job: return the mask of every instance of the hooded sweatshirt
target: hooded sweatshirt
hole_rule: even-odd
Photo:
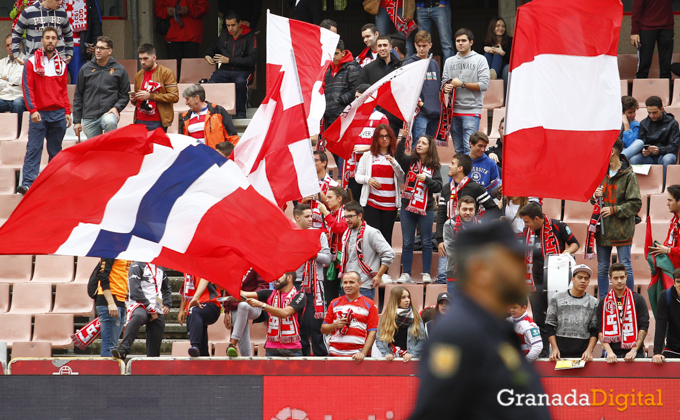
[[[482,108],[484,96],[484,92],[488,89],[490,81],[490,74],[488,64],[486,58],[474,51],[470,51],[464,58],[458,53],[454,56],[447,59],[444,66],[442,77],[442,85],[453,78],[457,78],[466,83],[479,83],[480,91],[474,91],[460,87],[456,88],[456,93],[453,114],[480,114]]]
[[[418,114],[427,118],[440,118],[440,104],[439,97],[440,85],[441,85],[439,76],[440,72],[439,66],[435,60],[430,60],[420,96],[421,101],[425,104],[420,108],[420,113]],[[405,65],[422,60],[415,53],[405,61]]]
[[[345,50],[345,54],[336,67],[332,62],[325,76],[325,87],[324,92],[326,100],[326,108],[324,116],[328,125],[336,120],[345,107],[354,100],[357,83],[361,68],[354,59],[350,51]]]
[[[95,58],[81,67],[77,81],[73,104],[73,123],[80,123],[82,119],[97,119],[114,107],[121,113],[129,101],[130,80],[125,67],[116,61],[112,56],[108,60],[104,66],[100,66]]]
[[[241,25],[242,32],[236,40],[227,30],[223,30],[218,37],[205,52],[204,56],[208,56],[212,57],[218,53],[229,58],[229,63],[220,65],[219,70],[244,71],[253,72],[256,64],[258,55],[257,42],[255,34],[248,26]]]
[[[680,146],[680,131],[679,126],[673,115],[662,111],[662,116],[658,121],[653,121],[650,117],[646,117],[640,124],[639,131],[639,138],[647,144],[659,147],[659,156],[670,154],[676,155]]]
[[[71,28],[67,14],[64,8],[60,5],[56,10],[43,8],[41,3],[37,2],[24,9],[17,21],[12,33],[12,52],[15,58],[19,57],[21,53],[20,48],[22,36],[26,31],[26,53],[29,55],[33,54],[36,50],[42,47],[41,39],[45,27],[56,27],[58,35],[57,51],[65,58],[73,55],[73,32]]]

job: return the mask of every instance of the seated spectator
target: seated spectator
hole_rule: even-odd
[[[353,55],[349,50],[345,50],[345,46],[343,41],[339,40],[332,62],[327,71],[325,77],[325,82],[324,93],[326,100],[326,109],[324,115],[324,122],[327,128],[333,123],[343,111],[345,107],[354,101],[356,89],[361,68],[354,59]]]
[[[361,30],[361,36],[366,47],[357,57],[357,61],[362,68],[374,60],[378,58],[377,40],[380,34],[375,24],[369,23],[363,26]]]
[[[188,305],[189,309],[187,320],[187,330],[191,345],[187,353],[192,357],[210,356],[210,352],[208,344],[208,325],[214,324],[219,318],[221,311],[221,306],[217,300],[219,294],[216,286],[205,279],[200,279],[193,296]]]
[[[212,75],[208,83],[236,83],[236,119],[246,119],[247,95],[247,86],[254,71],[257,60],[258,52],[255,32],[249,27],[242,24],[238,14],[231,12],[224,17],[227,31],[222,31],[219,36],[205,52],[205,60],[211,64],[218,64],[218,68]]]
[[[228,141],[224,141],[219,143],[215,146],[215,148],[223,157],[228,158],[230,157],[234,149],[234,144]]]
[[[424,135],[435,136],[440,117],[440,106],[439,93],[441,81],[440,80],[440,70],[439,66],[435,60],[430,61],[421,92],[418,106],[420,110],[413,123],[413,138],[417,139]],[[422,59],[427,59],[432,46],[431,35],[425,31],[419,31],[415,36],[415,41],[416,53],[406,60],[405,65],[407,65]]]
[[[671,358],[676,359],[680,358],[680,267],[673,272],[674,285],[662,293],[659,297],[656,308],[657,307],[653,356],[652,362],[661,366],[666,358]]]
[[[249,305],[256,308],[260,308],[269,315],[266,341],[265,346],[267,357],[285,357],[302,356],[302,347],[301,343],[299,313],[305,309],[306,303],[306,296],[294,288],[294,282],[296,278],[295,272],[289,272],[284,274],[274,283],[274,290],[268,289],[251,292],[242,292]]]
[[[337,24],[334,20],[329,19],[325,19],[318,25],[322,28],[329,30],[337,34],[338,33]]]
[[[189,109],[180,115],[178,124],[182,134],[192,137],[205,144],[215,149],[217,144],[227,140],[234,145],[238,144],[239,138],[230,116],[222,106],[211,103],[205,100],[205,91],[203,86],[196,84],[188,87],[182,94]]]
[[[523,221],[519,214],[520,209],[524,207],[530,200],[526,197],[503,197],[501,211],[504,218],[510,222],[514,232],[520,235],[523,231],[525,226]]]
[[[613,287],[599,303],[597,309],[597,324],[599,331],[599,337],[606,355],[607,363],[616,363],[618,358],[623,358],[628,362],[632,361],[637,357],[644,357],[644,342],[649,326],[649,315],[647,305],[644,298],[627,287],[627,268],[621,263],[614,263],[609,268],[609,278]]]
[[[593,271],[587,266],[582,264],[573,268],[571,289],[557,292],[550,299],[545,322],[547,333],[552,349],[549,360],[554,361],[564,358],[578,358],[587,362],[593,359],[592,352],[597,342],[598,329],[596,322],[596,311],[598,303],[597,299],[585,291]]]
[[[499,124],[499,128],[498,129],[500,138],[498,138],[495,146],[489,147],[487,148],[485,153],[497,164],[499,173],[503,172],[502,171],[502,158],[503,154],[502,152],[503,148],[504,128],[504,118],[502,118]]]
[[[319,204],[319,209],[324,219],[329,236],[329,243],[331,255],[331,265],[326,273],[324,284],[325,300],[327,304],[339,296],[339,291],[341,283],[338,279],[341,268],[341,260],[340,253],[342,249],[342,237],[348,227],[347,222],[344,217],[344,211],[343,206],[352,200],[352,194],[351,190],[337,186],[331,187],[326,195],[326,204]]]
[[[479,131],[474,133],[470,137],[470,144],[471,148],[469,154],[473,164],[470,178],[483,186],[489,193],[493,195],[502,187],[502,183],[496,162],[484,153],[489,142],[487,135]]]
[[[147,357],[160,357],[165,324],[165,318],[172,306],[172,290],[164,268],[154,264],[135,261],[130,267],[128,276],[129,286],[129,298],[127,304],[128,319],[123,337],[119,347],[112,350],[112,355],[119,359],[124,360],[131,351],[132,345],[137,336],[142,325],[146,325],[146,343]]]
[[[342,237],[343,244],[341,252],[342,257],[341,272],[346,273],[353,271],[359,274],[361,282],[360,294],[372,299],[375,295],[375,288],[382,283],[391,283],[392,281],[386,273],[395,256],[394,252],[381,233],[376,229],[368,225],[363,219],[363,209],[355,200],[344,206],[344,217],[349,227]]]
[[[376,331],[378,327],[379,317],[378,310],[373,300],[361,294],[362,280],[359,273],[355,271],[345,272],[342,280],[343,288],[345,295],[333,300],[329,306],[321,330],[322,334],[331,334],[329,342],[329,355],[337,357],[352,357],[357,363],[361,363],[370,353],[376,337]]]
[[[230,343],[227,349],[227,356],[232,357],[236,357],[240,353],[241,356],[248,357],[252,355],[251,349],[249,319],[255,323],[259,323],[267,321],[267,315],[259,308],[250,306],[247,302],[239,301],[241,299],[235,299],[223,303],[224,313],[224,323],[226,328],[231,330]],[[260,290],[265,290],[269,288],[269,284],[251,268],[244,276],[241,285],[241,291],[256,292]],[[238,353],[235,346],[238,346]]]
[[[380,317],[376,345],[387,361],[391,361],[396,358],[403,358],[403,362],[408,362],[412,357],[419,358],[425,338],[425,327],[417,311],[413,310],[410,292],[402,286],[397,286],[391,292],[384,312]]]
[[[405,147],[406,139],[404,138],[397,144],[396,158],[402,169],[406,174],[404,191],[402,195],[400,219],[402,228],[403,250],[402,258],[403,272],[397,281],[401,283],[411,283],[411,273],[416,230],[418,228],[422,246],[422,280],[425,284],[431,282],[430,274],[432,258],[432,229],[436,204],[436,200],[433,195],[441,191],[442,183],[439,158],[434,140],[431,136],[424,135],[417,140],[410,156],[405,154]]]
[[[661,99],[657,96],[651,96],[645,102],[647,108],[648,116],[640,123],[639,132],[640,139],[644,144],[642,151],[629,159],[631,164],[664,164],[664,179],[665,177],[665,166],[676,163],[676,157],[680,143],[680,131],[679,126],[673,115],[665,112],[663,106]]]
[[[21,127],[23,114],[26,110],[22,89],[22,79],[24,66],[16,59],[12,53],[12,35],[8,34],[5,40],[5,46],[8,53],[8,56],[0,60],[0,112],[10,112],[18,114],[18,126]]]
[[[528,314],[527,310],[528,302],[528,298],[524,297],[508,305],[508,311],[511,316],[506,319],[513,323],[515,332],[517,335],[521,344],[521,348],[525,355],[526,360],[531,363],[538,358],[543,349],[543,344],[538,326]]]
[[[394,157],[397,143],[394,132],[389,125],[379,124],[374,131],[370,150],[364,153],[359,162],[355,176],[356,182],[362,185],[359,202],[364,208],[364,217],[367,224],[379,230],[386,241],[391,245],[393,228],[400,202],[399,182],[405,177],[402,168]]]
[[[507,77],[511,53],[512,39],[507,32],[505,20],[499,16],[490,21],[485,39],[484,56],[487,61],[490,73],[491,80],[495,80],[501,76],[507,86]]]
[[[475,216],[477,212],[474,199],[469,196],[463,196],[458,201],[458,210],[456,216],[447,220],[443,227],[443,242],[446,252],[447,258],[446,275],[448,292],[453,294],[455,290],[455,282],[457,278],[456,258],[452,256],[455,249],[456,238],[461,231],[480,223],[480,219]]]
[[[624,142],[624,149],[622,153],[624,155],[629,159],[641,152],[644,146],[644,142],[639,139],[639,129],[640,123],[635,120],[636,116],[636,111],[639,109],[639,105],[636,99],[630,96],[622,96],[622,104],[623,112],[621,133],[620,131],[619,138]]]

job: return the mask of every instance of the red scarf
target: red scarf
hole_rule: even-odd
[[[321,319],[324,317],[324,303],[322,287],[319,281],[317,273],[317,264],[315,258],[309,260],[305,263],[301,288],[304,293],[310,293],[314,295],[314,305],[315,311],[314,318]]]
[[[45,66],[49,59],[45,54],[43,48],[37,49],[34,54],[35,60],[35,68],[34,66],[35,73],[42,77],[46,76],[45,75]],[[66,63],[61,57],[56,49],[53,56],[55,64],[55,68],[57,76],[63,76],[66,69]]]
[[[349,180],[355,176],[357,163],[363,154],[359,154],[353,152],[350,158],[344,160],[343,165],[343,174],[341,182],[341,186],[346,189],[349,185]]]
[[[337,255],[337,252],[342,250],[342,235],[333,232],[332,229],[329,229],[330,233],[330,240],[329,246],[333,257]],[[346,223],[343,218],[344,216],[344,208],[340,206],[340,209],[335,211],[330,211],[331,215],[336,221],[336,223],[342,222]]]
[[[453,114],[453,106],[455,99],[455,95],[456,89],[454,88],[448,96],[448,100],[446,100],[442,84],[440,92],[440,119],[435,137],[435,141],[438,146],[448,147],[448,140]],[[444,83],[447,83],[451,80],[448,80]]]
[[[319,210],[319,206],[320,202],[314,198],[310,203],[310,206],[313,212],[312,217],[315,228],[323,227],[325,229],[323,218]],[[327,173],[319,182],[320,189],[323,194],[327,194],[331,186],[331,183],[334,183],[334,181]]]
[[[101,325],[98,317],[93,320],[78,330],[71,337],[73,344],[82,350],[84,350],[89,346],[99,337],[101,330]]]
[[[370,55],[368,54],[372,52],[370,48],[371,47],[366,47],[359,55],[357,58],[357,62],[359,63],[362,68],[369,63],[374,60]],[[376,53],[376,58],[377,56],[377,51]]]
[[[585,259],[595,259],[595,248],[596,242],[595,237],[597,230],[598,224],[600,224],[601,218],[601,211],[603,204],[603,197],[595,198],[594,196],[595,203],[592,215],[588,226],[587,233],[585,255]]]
[[[457,238],[458,233],[464,229],[464,226],[461,218],[459,214],[455,219],[454,230],[454,234]],[[476,225],[480,223],[480,219],[477,217],[473,217],[471,224]]]
[[[542,254],[544,259],[547,255],[560,254],[561,250],[559,243],[555,234],[552,219],[546,216],[544,223],[541,227],[540,236]],[[525,254],[525,261],[527,266],[527,270],[525,274],[527,283],[531,288],[532,292],[536,290],[533,275],[533,255],[534,235],[532,230],[528,228],[525,228],[525,243],[527,247]]]
[[[603,302],[602,327],[602,341],[608,343],[621,343],[621,348],[626,349],[630,349],[634,347],[637,341],[638,333],[637,317],[633,294],[631,290],[626,288],[623,298],[623,313],[619,311],[615,292],[613,289],[609,291]]]
[[[393,354],[397,357],[404,357],[404,356],[407,352],[407,351],[397,346],[392,343],[390,343],[389,342],[388,347]]]
[[[300,330],[297,313],[296,313],[282,320],[278,317],[271,315],[269,317],[267,335],[267,341],[273,342],[277,342],[285,344],[292,344],[300,341]],[[277,290],[273,292],[267,302],[270,306],[282,309],[289,305],[298,293],[295,289],[291,289],[285,299],[281,299],[281,292]]]
[[[428,194],[428,188],[425,182],[417,179],[418,174],[424,174],[429,177],[432,177],[433,170],[422,165],[422,161],[421,160],[411,162],[410,168],[405,180],[405,189],[401,196],[402,198],[411,200],[405,210],[414,213],[425,216],[427,214]]]
[[[359,265],[361,269],[366,275],[371,276],[373,272],[370,266],[369,266],[364,262],[363,247],[363,239],[367,222],[363,221],[357,236],[356,247],[356,253]],[[346,268],[349,258],[347,250],[349,249],[349,242],[351,235],[352,229],[348,228],[343,235],[342,262],[342,266],[341,268],[343,275]]]
[[[411,33],[418,28],[417,24],[412,20],[406,23],[403,18],[398,14],[398,8],[396,2],[393,0],[382,0],[381,3],[384,2],[386,11],[390,17],[393,24],[398,32],[402,32],[407,40]]]
[[[680,231],[679,217],[675,213],[671,221],[667,237],[663,246],[671,248],[678,246],[678,235]]]
[[[466,185],[471,180],[466,176],[455,187],[451,186],[451,194],[450,199],[447,204],[447,217],[450,219],[456,217],[458,214],[458,210],[459,194]]]

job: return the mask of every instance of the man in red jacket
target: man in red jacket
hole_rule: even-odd
[[[57,53],[58,34],[56,29],[52,27],[45,27],[41,40],[43,47],[35,51],[34,55],[27,60],[23,73],[22,87],[27,109],[30,113],[31,121],[29,127],[28,143],[23,168],[23,182],[16,190],[21,194],[25,194],[38,175],[44,140],[46,141],[50,161],[62,148],[62,141],[67,127],[71,125],[71,113],[67,90],[67,82],[66,61]]]

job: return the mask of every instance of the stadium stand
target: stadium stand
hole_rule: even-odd
[[[190,84],[197,83],[203,79],[209,79],[214,71],[216,70],[216,65],[211,65],[203,58],[183,58],[181,66],[182,70],[179,83]]]
[[[190,341],[175,341],[172,343],[171,356],[174,357],[188,357],[188,351],[191,346]]]
[[[643,196],[661,193],[664,189],[663,184],[663,165],[651,165],[648,175],[643,175],[637,174],[637,178],[641,196]]]
[[[16,170],[12,168],[4,167],[0,167],[0,194],[13,194],[16,190]]]
[[[638,101],[640,108],[646,107],[645,100],[651,96],[657,96],[661,99],[664,106],[669,105],[670,80],[666,79],[653,79],[637,79],[633,80],[632,92],[632,96]]]
[[[208,325],[208,339],[211,349],[215,346],[216,343],[229,343],[231,332],[224,324],[224,318],[225,316],[223,312],[215,323]]]
[[[71,340],[71,336],[74,332],[74,318],[73,314],[37,314],[35,317],[35,323],[32,341],[37,342],[50,342],[53,349],[65,349],[72,348],[73,344]]]
[[[437,298],[439,294],[447,291],[447,285],[441,284],[427,284],[425,290],[425,295],[424,308],[437,304]]]
[[[26,282],[30,281],[32,275],[33,261],[33,256],[29,255],[0,255],[0,282],[8,283],[12,284]]]
[[[175,59],[159,59],[155,62],[160,65],[166,67],[172,71],[175,76],[176,80],[177,78],[177,60]],[[134,78],[130,80],[134,81]]]
[[[75,276],[74,283],[87,283],[94,269],[98,264],[100,260],[99,258],[87,257],[77,257],[76,271]]]
[[[7,283],[0,283],[0,313],[5,313],[8,311],[10,302],[10,285]]]
[[[505,108],[497,108],[493,110],[493,114],[491,126],[491,130],[489,135],[489,139],[498,139],[500,136],[499,130],[498,130],[501,119],[503,119],[505,115]]]
[[[74,276],[74,257],[70,256],[50,255],[38,255],[35,259],[34,273],[31,282],[43,282],[55,284],[58,283],[67,283],[72,281]]]
[[[52,288],[51,284],[45,283],[36,283],[28,282],[14,284],[12,294],[12,299],[9,313],[14,314],[28,314],[32,315],[48,313],[52,310]]]
[[[228,113],[232,115],[236,113],[235,108],[236,96],[235,83],[217,83],[213,84],[210,84],[206,91],[206,101],[220,105],[226,109]]]
[[[24,314],[4,313],[0,315],[0,341],[6,341],[8,349],[12,349],[13,343],[31,341],[32,330],[32,326],[31,324],[32,318],[30,314]]]
[[[54,305],[52,313],[57,314],[72,314],[81,317],[90,317],[94,316],[94,301],[87,295],[87,284],[81,283],[70,283],[66,284],[57,284],[54,300]]]
[[[23,357],[37,358],[52,357],[52,343],[43,341],[15,341],[12,350],[12,359]]]
[[[18,134],[18,121],[17,114],[7,112],[9,113],[0,113],[0,141],[13,140],[17,138]]]
[[[128,74],[130,82],[131,81],[133,85],[134,84],[135,76],[139,69],[138,64],[138,60],[136,59],[124,59],[122,60],[117,60],[117,62],[124,66]],[[135,89],[130,89],[133,90]]]
[[[500,108],[504,107],[504,84],[503,80],[499,79],[497,80],[491,80],[488,88],[484,95],[483,106],[484,109],[491,109]]]

